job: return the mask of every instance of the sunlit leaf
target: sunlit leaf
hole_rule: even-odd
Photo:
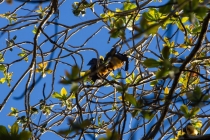
[[[122,96],[118,96],[118,98],[121,102],[122,100]]]
[[[38,29],[36,26],[37,25],[35,25],[33,30],[31,31],[35,34],[36,34]]]
[[[16,108],[12,107],[11,108],[11,112],[7,115],[9,116],[13,116],[17,117],[18,115],[18,110]]]
[[[61,96],[64,97],[67,95],[67,92],[65,88],[63,87],[60,92]]]
[[[46,73],[51,74],[53,71],[50,69],[45,70]]]
[[[169,92],[169,88],[167,86],[164,90],[164,94],[168,94]]]
[[[6,69],[6,67],[2,64],[0,64],[0,71],[4,72]]]
[[[184,23],[188,21],[189,19],[189,17],[182,17],[181,21],[183,22],[181,23]]]
[[[6,78],[1,78],[0,80],[0,84],[3,84],[6,80]]]
[[[70,97],[70,99],[72,99],[76,98],[76,96],[74,92],[73,92]]]

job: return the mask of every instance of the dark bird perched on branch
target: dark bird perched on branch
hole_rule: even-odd
[[[110,50],[105,57],[104,61],[103,59],[101,59],[99,60],[99,64],[97,68],[97,58],[93,58],[89,61],[88,65],[92,66],[90,68],[91,73],[93,73],[94,74],[90,75],[91,79],[95,82],[98,79],[102,79],[99,77],[105,77],[110,73],[108,72],[113,71],[115,70],[123,67],[124,63],[125,62],[126,62],[125,69],[126,72],[128,69],[128,58],[126,54],[122,54],[118,52],[116,52],[116,48],[114,48]]]

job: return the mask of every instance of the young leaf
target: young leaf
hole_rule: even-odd
[[[1,78],[0,80],[0,84],[1,84],[5,83],[6,79],[7,78]]]
[[[60,93],[62,97],[66,97],[67,93],[66,89],[63,87],[60,92]]]
[[[9,116],[13,116],[17,117],[18,115],[18,110],[16,108],[12,107],[11,108],[11,112],[7,115]]]
[[[35,34],[36,34],[38,29],[36,26],[37,25],[35,25],[33,30],[31,31]]]
[[[164,91],[164,94],[168,94],[169,92],[169,88],[167,86]]]

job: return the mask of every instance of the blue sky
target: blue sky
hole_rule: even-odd
[[[68,40],[65,42],[64,46],[71,51],[77,50],[69,47],[68,44],[75,46],[79,46],[83,44],[88,38],[88,37],[92,36],[84,46],[83,48],[93,48],[97,50],[100,55],[105,56],[106,54],[113,46],[119,39],[111,39],[109,43],[109,30],[107,30],[102,22],[97,22],[99,23],[85,27],[74,35]],[[60,76],[64,76],[65,70],[70,71],[70,66],[64,63],[75,65],[74,58],[70,57],[66,57],[61,59],[57,66],[55,73],[54,88],[52,88],[52,75],[48,75],[39,82],[36,86],[33,91],[30,95],[30,105],[33,106],[37,104],[43,97],[43,85],[46,84],[45,93],[47,97],[52,90],[60,93],[61,88],[65,87],[69,93],[71,87],[67,84],[66,86],[59,84]],[[14,97],[17,97],[21,95],[25,88],[27,81],[29,75],[27,74],[22,80],[15,90],[4,108],[0,114],[0,125],[5,125],[3,126],[11,125],[15,122],[16,118],[14,117],[8,117],[7,115],[10,111],[10,107],[16,107],[19,111],[24,110],[24,99],[18,100],[14,100]],[[74,25],[78,23],[97,18],[90,10],[91,9],[86,10],[86,15],[83,17],[75,17],[72,12],[72,8],[71,6],[73,1],[66,1],[59,9],[60,14],[59,18],[57,22],[65,25],[70,26]],[[32,58],[29,55],[29,62],[22,61],[15,63],[10,67],[9,72],[13,72],[13,75],[11,84],[12,88],[18,80],[28,67]],[[10,33],[10,37],[17,35],[15,42],[22,42],[26,40],[33,42],[34,33],[33,35],[32,31],[34,28],[34,24],[33,24],[25,28]],[[74,55],[77,64],[81,65],[83,61],[82,69],[84,71],[89,69],[89,65],[88,67],[87,64],[92,58],[96,56],[95,52],[88,50],[81,52],[84,58],[82,61],[81,57],[78,55]],[[7,51],[5,55],[5,59],[4,63],[10,63],[14,61],[20,57],[16,55],[22,51],[18,48],[14,48],[13,51]],[[14,1],[13,4],[9,5],[5,2],[2,4],[0,4],[0,14],[10,11],[12,12],[17,6],[23,3]],[[0,86],[1,92],[0,90],[1,97],[0,102],[4,101],[3,100],[11,89],[5,84],[1,84]],[[47,132],[41,136],[41,140],[50,139],[57,140],[62,139],[56,135],[52,132]],[[97,96],[103,97],[104,95],[113,91],[113,87],[103,87],[98,91]],[[9,38],[8,37],[8,33],[4,33],[0,38],[0,52],[6,47],[6,43],[5,39]],[[18,21],[21,21],[21,16],[25,16],[31,13],[27,10],[20,9],[16,12],[18,16]],[[55,25],[49,25],[44,30],[49,36],[55,33]],[[125,131],[129,129],[133,125],[141,124],[143,120],[137,123],[134,119],[131,123],[130,120],[126,122],[126,127]],[[42,47],[42,52],[48,52],[53,46],[51,43],[47,42]],[[152,51],[157,51],[156,42],[156,38],[154,37],[149,47]],[[180,33],[176,41],[176,36],[172,39],[179,43],[179,44],[183,43],[183,33]],[[37,5],[33,4],[28,4],[23,7],[26,9],[37,10]],[[0,18],[0,28],[5,27],[8,23],[7,19]],[[65,120],[61,126],[51,128],[54,130],[58,130],[60,128],[66,128],[67,121]],[[32,50],[34,46],[29,43],[24,44],[26,45],[22,45],[25,49]],[[97,5],[94,7],[97,14],[102,13],[103,9]],[[38,39],[38,44],[42,43],[46,38],[42,33]],[[57,99],[50,98],[47,102],[49,104],[58,103]],[[113,101],[113,96],[102,99],[100,99],[104,102]],[[146,126],[147,130],[156,122],[155,118]],[[127,72],[132,72],[134,68],[134,62],[130,62],[129,71]],[[77,29],[68,29],[68,36],[70,36]],[[62,108],[58,105],[54,107],[55,111],[59,112]],[[69,51],[62,51],[61,56],[69,55]],[[32,117],[35,123],[39,119],[39,115],[38,115]],[[45,116],[41,120],[41,124],[52,116],[47,117]],[[60,50],[55,50],[53,58],[56,58]],[[56,116],[58,117],[48,124],[50,125],[58,119],[62,118],[62,116]],[[23,22],[12,28],[15,28],[28,23],[28,22]],[[117,4],[110,7],[114,10],[118,5],[118,8],[123,7]],[[129,49],[126,45],[123,45],[122,52]],[[51,63],[52,64],[50,68],[53,69],[55,64],[55,60],[52,60]],[[136,132],[139,137],[143,135],[143,134],[140,130]],[[126,35],[127,37],[131,36],[131,32],[126,30]],[[40,63],[42,61],[41,57],[37,57],[37,63]],[[39,17],[32,17],[29,22],[30,23]],[[177,29],[173,26],[171,29],[172,34]],[[144,56],[156,58],[148,52],[149,53]],[[50,59],[51,54],[44,58],[45,61]],[[65,29],[61,27],[58,27],[58,32]],[[63,35],[61,39],[58,43],[63,42],[64,37]],[[157,6],[159,2],[149,4]],[[36,73],[36,74],[36,80],[41,75]],[[164,34],[164,31],[160,29],[160,34]],[[41,5],[44,7],[49,4],[46,3]],[[142,37],[135,40],[137,42],[142,39]],[[102,106],[105,108],[110,108],[110,106]],[[128,42],[131,47],[133,42]],[[84,96],[84,91],[79,94]],[[115,95],[120,97],[120,92]],[[112,116],[113,112],[109,112],[109,115]],[[125,76],[125,72],[121,70],[123,75]],[[0,78],[4,75],[0,72]],[[85,100],[83,100],[81,104],[85,104]],[[189,51],[182,56],[185,57]],[[130,91],[134,90],[131,87],[129,90]],[[129,113],[128,118],[132,117]],[[98,29],[99,33],[95,33]],[[163,44],[162,40],[159,44]],[[96,108],[98,106],[90,106]],[[90,116],[86,115],[84,118]],[[105,120],[108,118],[101,118]],[[21,117],[24,113],[20,114]],[[35,25],[39,26],[39,23]],[[148,86],[147,88],[152,88]],[[118,71],[114,72],[117,73]]]

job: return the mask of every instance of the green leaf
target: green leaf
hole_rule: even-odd
[[[131,114],[133,118],[137,116],[140,112],[139,110],[134,110]]]
[[[202,100],[205,101],[207,101],[210,97],[209,95],[205,95]]]
[[[192,117],[196,115],[197,115],[200,110],[200,108],[198,107],[193,107],[190,114]]]
[[[155,10],[154,8],[151,8],[147,11],[149,12],[144,12],[143,15],[148,21],[156,21],[155,13],[154,9]]]
[[[104,13],[100,14],[101,19],[102,18],[105,18],[106,14],[105,16],[105,13]]]
[[[126,84],[131,84],[132,82],[131,78],[129,77],[127,77],[125,81],[126,81]]]
[[[72,71],[71,78],[74,79],[78,78],[79,70],[78,65],[77,67],[76,65],[72,67]]]
[[[21,54],[20,52],[18,55],[18,56],[23,57],[25,58],[24,59],[27,63],[28,61],[28,57],[25,57],[27,54],[23,49]]]
[[[1,125],[0,126],[0,138],[8,137],[9,135],[9,134],[5,126]]]
[[[197,18],[201,21],[203,21],[203,20],[208,12],[208,11],[207,7],[197,7],[196,10],[194,10],[195,13]]]
[[[46,69],[45,72],[49,74],[51,74],[53,71],[50,69]]]
[[[158,82],[159,81],[155,80],[151,82],[150,81],[150,86],[155,86]]]
[[[110,33],[110,37],[115,38],[119,37],[120,35],[120,31],[117,29],[113,29],[108,33]]]
[[[168,46],[164,46],[166,47],[163,47],[162,51],[162,55],[164,59],[169,59],[170,53],[170,48]]]
[[[196,27],[192,29],[192,32],[195,34],[199,33],[201,31],[202,27],[203,26],[196,26]]]
[[[137,75],[135,80],[134,83],[135,84],[139,83],[139,82],[141,79],[141,75]]]
[[[76,16],[79,16],[81,11],[79,10],[73,10],[73,14]]]
[[[2,64],[0,64],[0,71],[4,72],[6,69],[6,67]]]
[[[117,86],[116,89],[118,92],[123,92],[123,88],[121,86]]]
[[[22,131],[19,135],[19,139],[22,140],[29,140],[32,135],[32,133],[28,131]]]
[[[35,25],[33,30],[31,31],[35,34],[36,34],[38,29],[36,26],[37,25]]]
[[[182,48],[188,48],[188,45],[184,44],[180,44],[179,47]]]
[[[12,126],[11,129],[11,135],[18,135],[19,127],[16,121]]]
[[[150,34],[155,35],[156,34],[160,26],[159,24],[154,24],[148,27],[149,29],[146,30],[146,32],[149,36]]]
[[[101,117],[101,113],[98,117],[98,123],[99,127],[103,126],[101,124],[101,119],[100,121]]]
[[[117,79],[121,78],[122,76],[121,71],[119,71],[115,77]]]
[[[1,78],[0,80],[0,84],[1,84],[5,83],[6,79],[7,78]]]
[[[71,93],[76,93],[78,90],[78,84],[76,83],[72,83],[71,88]]]
[[[146,59],[143,63],[146,67],[151,68],[152,68],[160,66],[160,63],[154,59],[150,58]]]
[[[115,20],[114,24],[116,28],[120,28],[123,27],[124,23],[124,20],[121,18],[117,18],[119,19]]]
[[[187,22],[189,19],[189,17],[184,17],[181,19],[182,23],[183,23]]]
[[[136,100],[133,95],[129,94],[125,94],[125,100],[130,102],[133,106],[136,106]]]
[[[167,76],[168,76],[169,72],[169,70],[161,69],[157,71],[156,74],[156,79],[161,79]]]
[[[70,99],[72,99],[76,98],[76,95],[73,91],[70,96]]]
[[[153,112],[151,111],[150,111],[145,110],[141,111],[141,113],[145,119],[151,120],[154,116]]]
[[[172,6],[172,4],[167,4],[169,5],[166,5],[162,7],[159,8],[159,12],[163,14],[169,14],[172,9],[173,4]]]
[[[129,2],[124,2],[123,5],[123,10],[126,10],[124,11],[129,10],[133,9],[137,7],[136,4]]]
[[[7,115],[9,116],[13,116],[17,117],[18,115],[18,110],[16,108],[12,107],[11,108],[11,112]]]
[[[187,106],[186,105],[182,105],[180,108],[180,110],[184,113],[182,114],[187,115],[189,111],[188,110]]]
[[[193,97],[197,100],[200,100],[202,95],[202,92],[200,87],[198,86],[197,85],[194,89],[193,93]]]

